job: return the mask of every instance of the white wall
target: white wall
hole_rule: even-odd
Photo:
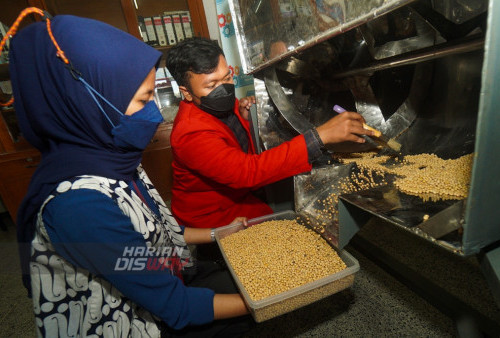
[[[203,0],[203,4],[205,12],[207,24],[211,40],[218,40],[220,46],[222,46],[220,36],[220,31],[218,25],[216,6],[216,0]]]

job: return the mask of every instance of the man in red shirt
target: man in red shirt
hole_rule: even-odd
[[[363,143],[364,139],[358,135],[373,135],[362,127],[364,120],[358,113],[347,112],[334,117],[322,125],[258,155],[252,141],[248,119],[249,108],[256,102],[253,96],[238,101],[235,97],[233,80],[222,50],[216,43],[204,38],[192,38],[180,42],[168,52],[167,67],[179,86],[184,98],[175,119],[171,135],[171,143],[173,154],[173,184],[171,205],[173,214],[180,224],[192,227],[208,228],[227,225],[238,216],[252,218],[272,213],[272,209],[254,194],[255,190],[288,177],[310,171],[312,167],[311,162],[321,154],[323,145],[348,141]]]

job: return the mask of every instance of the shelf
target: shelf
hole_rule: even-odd
[[[166,2],[162,0],[149,1],[147,5],[142,0],[138,0],[137,3],[139,10],[136,9],[132,0],[120,0],[121,5],[127,24],[128,32],[138,38],[141,38],[141,34],[138,27],[138,16],[148,17],[160,14],[166,11],[187,11],[190,13],[193,32],[193,36],[199,36],[208,37],[210,36],[206,20],[204,8],[202,1],[196,0],[175,0]]]

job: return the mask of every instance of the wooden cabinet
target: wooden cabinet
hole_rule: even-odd
[[[39,1],[33,1],[29,0],[23,1],[18,0],[14,1],[10,0],[0,0],[0,21],[9,26],[13,23],[21,11],[27,7],[35,6],[36,7],[42,8],[39,3]],[[20,26],[21,28],[34,22],[36,18],[35,16],[29,16],[22,22]]]
[[[172,196],[171,190],[173,182],[173,173],[171,164],[173,159],[170,143],[170,136],[172,128],[172,124],[166,123],[161,123],[149,146],[146,149],[143,154],[142,165],[154,185],[164,200],[169,201]]]
[[[195,35],[200,36],[209,37],[203,4],[202,0],[88,0],[84,1],[78,0],[30,0],[22,1],[0,0],[0,20],[6,24],[11,25],[21,10],[29,6],[34,6],[48,11],[51,15],[68,14],[91,18],[105,22],[125,31],[139,38],[140,38],[137,15],[152,16],[167,11],[189,11],[191,15],[192,23]],[[30,17],[27,22],[34,21]]]
[[[139,28],[138,16],[146,17],[160,14],[166,11],[189,11],[191,16],[194,35],[199,36],[209,37],[209,33],[206,21],[204,8],[202,0],[93,0],[38,0],[41,6],[47,10],[51,15],[68,14],[91,18],[108,23],[129,33],[142,40]],[[157,46],[156,48],[166,54],[169,48],[168,46],[164,47]]]
[[[43,0],[44,8],[52,15],[68,14],[73,15],[90,18],[105,22],[127,32],[131,33],[126,17],[126,13],[122,7],[120,0],[88,0],[84,1],[78,0]]]
[[[10,26],[14,21],[19,13],[26,7],[34,6],[45,10],[52,15],[67,14],[90,18],[105,22],[129,33],[142,40],[139,28],[138,16],[153,16],[168,11],[189,11],[191,17],[194,36],[210,37],[206,19],[203,1],[199,0],[88,0],[84,1],[78,0],[32,0],[20,1],[0,0],[0,21]],[[41,19],[37,16],[29,16],[21,23],[21,27],[33,22]],[[169,46],[161,47],[155,47],[166,55]]]
[[[51,15],[68,14],[92,18],[106,22],[141,39],[138,27],[137,15],[148,16],[166,11],[181,10],[190,12],[195,36],[209,37],[202,0],[89,0],[85,1],[75,0],[38,0],[16,1],[0,0],[0,21],[10,26],[23,8],[30,6],[34,6],[47,10]],[[0,116],[0,196],[13,220],[15,221],[18,208],[27,190],[31,178],[40,160],[40,154],[23,138],[18,129],[14,109],[2,109]],[[170,200],[172,183],[172,154],[169,141],[172,124],[162,123],[143,155],[143,166],[162,197],[166,200]],[[8,68],[5,64],[0,66],[0,81],[8,79]],[[37,17],[28,17],[21,27],[40,19]],[[157,48],[166,54],[169,48]],[[5,98],[0,92],[0,99],[5,102]],[[138,6],[137,10],[134,1]]]
[[[141,35],[139,29],[138,16],[146,17],[150,17],[171,11],[189,11],[191,16],[193,32],[195,36],[209,37],[209,33],[202,0],[171,0],[167,1],[163,0],[121,0],[121,5],[124,12],[129,33],[141,39]],[[170,46],[157,46],[156,48],[161,51],[166,55]]]
[[[137,16],[141,16],[145,17],[157,15],[166,11],[189,11],[191,15],[194,35],[199,36],[209,37],[209,33],[207,25],[203,3],[201,0],[171,0],[167,1],[163,0],[121,0],[122,7],[126,13],[134,13],[133,17],[127,18],[128,25],[130,33],[140,38],[140,33],[138,29],[138,25]],[[137,7],[135,7],[135,3],[137,3]]]
[[[5,206],[11,217],[15,221],[16,219],[17,211],[23,198],[27,191],[30,180],[35,170],[41,159],[40,154],[36,149],[31,149],[26,151],[0,154],[0,195]]]

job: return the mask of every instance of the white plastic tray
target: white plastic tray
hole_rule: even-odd
[[[351,286],[354,281],[354,275],[359,269],[359,262],[345,250],[340,251],[334,248],[346,265],[347,268],[339,272],[270,297],[257,301],[252,300],[236,274],[231,264],[228,260],[220,241],[231,234],[246,229],[242,224],[237,224],[218,228],[215,231],[215,237],[223,256],[234,279],[253,317],[257,322],[261,322],[291,311],[304,306],[341,291]],[[249,226],[272,220],[297,219],[296,213],[292,211],[285,211],[249,220]]]

